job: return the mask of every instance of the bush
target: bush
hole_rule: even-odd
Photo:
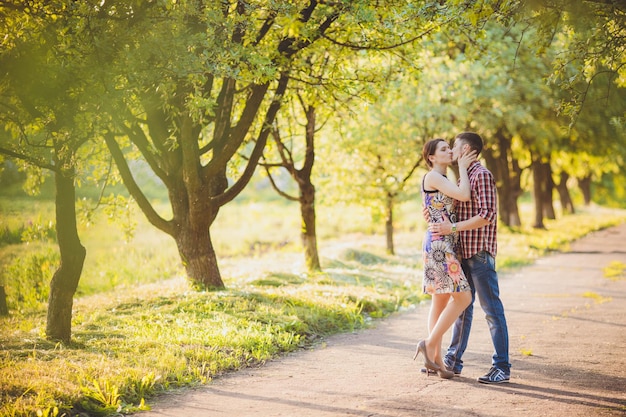
[[[9,310],[16,310],[22,313],[40,310],[48,300],[49,290],[49,282],[55,270],[59,263],[59,254],[51,249],[45,251],[14,259],[2,273],[2,278],[0,281],[5,283],[7,295],[7,303]]]
[[[26,242],[41,241],[45,242],[50,241],[56,242],[56,233],[54,223],[50,221],[44,224],[39,218],[37,222],[31,222],[27,225],[22,224],[16,228],[11,228],[7,225],[0,229],[0,245],[20,244]]]
[[[22,242],[22,236],[23,228],[15,229],[10,229],[9,226],[5,226],[2,228],[0,228],[0,245],[18,244]]]

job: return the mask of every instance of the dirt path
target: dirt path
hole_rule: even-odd
[[[493,349],[485,321],[478,303],[462,376],[449,381],[419,373],[420,364],[412,361],[415,342],[425,336],[427,305],[382,321],[373,329],[333,337],[317,348],[292,354],[256,369],[243,370],[197,389],[168,394],[153,403],[153,410],[138,414],[143,417],[258,416],[374,416],[378,417],[431,416],[626,416],[626,279],[608,280],[602,270],[613,261],[626,262],[626,225],[594,233],[572,245],[571,252],[556,254],[540,259],[533,265],[508,274],[500,274],[501,290],[509,325],[512,374],[510,383],[496,386],[480,384],[475,379],[489,369]]]

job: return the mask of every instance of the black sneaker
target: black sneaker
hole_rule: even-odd
[[[510,375],[506,373],[500,369],[495,367],[492,367],[489,372],[485,375],[478,378],[478,382],[488,384],[497,384],[506,383],[510,382]]]

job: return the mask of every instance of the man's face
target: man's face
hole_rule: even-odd
[[[464,147],[464,143],[462,140],[456,139],[453,146],[452,151],[453,155],[452,156],[453,162],[457,162],[459,157],[462,155]]]

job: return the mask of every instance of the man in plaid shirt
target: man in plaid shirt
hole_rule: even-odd
[[[497,253],[497,197],[494,176],[479,161],[475,161],[468,168],[471,191],[471,199],[467,202],[459,202],[457,206],[458,222],[430,223],[429,228],[433,233],[443,235],[460,232],[463,269],[472,289],[472,302],[456,321],[453,329],[451,341],[444,362],[447,368],[460,375],[463,365],[462,356],[467,347],[473,315],[473,302],[477,292],[481,306],[485,313],[495,351],[492,358],[492,367],[487,374],[478,378],[479,382],[493,384],[510,382],[509,346],[508,331],[503,305],[499,295],[498,277],[495,268],[495,257]],[[461,155],[472,150],[480,154],[483,148],[482,138],[477,133],[465,132],[456,136],[453,148],[453,156],[455,160]]]

